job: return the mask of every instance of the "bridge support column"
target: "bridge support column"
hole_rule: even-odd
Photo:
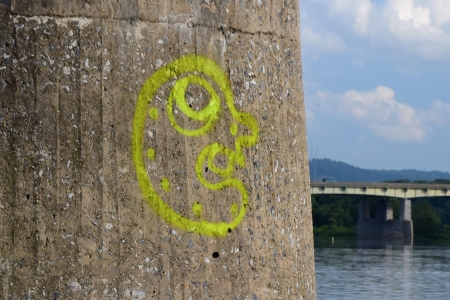
[[[370,203],[368,199],[364,199],[360,201],[357,236],[360,238],[379,239],[397,239],[412,240],[411,200],[407,199],[402,200],[400,208],[400,214],[399,219],[393,219],[393,205],[391,201],[384,199],[377,202],[375,218],[371,219],[370,216]]]
[[[403,223],[403,228],[404,238],[407,239],[413,239],[413,224],[411,216],[411,200],[405,198],[401,200],[400,206],[399,217],[399,221]]]
[[[390,220],[394,219],[393,214],[393,203],[390,201],[386,201],[386,220]]]
[[[392,220],[393,218],[393,207],[392,202],[388,200],[383,200],[385,201],[379,201],[376,206],[376,219],[379,221],[383,221]]]
[[[407,199],[402,199],[400,205],[400,210],[399,219],[402,220],[407,221],[411,221],[411,200]]]
[[[370,219],[370,201],[367,199],[362,199],[364,200],[360,200],[359,207],[359,218],[358,222]]]

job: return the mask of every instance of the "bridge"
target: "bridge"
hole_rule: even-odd
[[[377,183],[355,182],[310,182],[311,194],[315,195],[326,194],[343,194],[352,195],[375,196],[381,197],[383,201],[378,201],[376,205],[374,219],[370,215],[370,199],[367,198],[360,200],[359,211],[358,226],[357,233],[359,238],[380,238],[413,240],[413,223],[411,219],[411,198],[436,197],[450,197],[450,184],[425,184],[403,183]],[[393,207],[392,202],[388,201],[389,197],[400,198],[400,211],[398,220],[393,218]]]

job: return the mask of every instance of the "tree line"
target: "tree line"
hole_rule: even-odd
[[[413,180],[413,181],[406,179],[403,179],[399,180],[386,180],[381,182],[390,183],[408,183],[427,184],[450,184],[450,180],[444,179],[436,179],[432,181],[422,180]]]
[[[437,178],[441,178],[445,180],[450,180],[450,172],[430,171],[423,171],[408,169],[410,170],[378,170],[364,169],[350,165],[346,163],[323,158],[324,159],[314,159],[309,161],[311,181],[320,181],[324,178],[331,178],[339,182],[380,182],[384,180],[419,180],[424,182],[436,179]]]

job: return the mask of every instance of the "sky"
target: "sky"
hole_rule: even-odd
[[[301,41],[309,158],[326,158],[347,163],[361,168],[394,170],[413,169],[428,171],[434,170],[450,172],[450,0],[300,0],[301,24]]]

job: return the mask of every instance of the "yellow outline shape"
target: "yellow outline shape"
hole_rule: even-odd
[[[205,79],[197,75],[189,75],[176,81],[169,97],[167,105],[167,110],[169,119],[173,127],[179,132],[188,136],[199,136],[204,134],[211,130],[219,119],[220,113],[220,99],[219,97],[209,82]],[[189,107],[185,100],[185,92],[188,85],[193,83],[198,84],[207,90],[211,96],[211,100],[205,108],[199,111],[196,111]],[[197,121],[204,121],[208,119],[206,124],[201,128],[193,130],[188,130],[183,128],[178,125],[173,114],[173,102],[174,98],[177,105],[183,113],[187,115],[188,117]]]
[[[245,160],[242,150],[242,146],[251,147],[257,144],[258,140],[259,127],[257,121],[251,114],[240,112],[235,108],[231,86],[226,74],[215,62],[205,57],[193,55],[188,55],[176,60],[157,70],[144,84],[138,97],[134,119],[132,139],[132,156],[141,190],[146,200],[152,209],[168,223],[185,230],[209,236],[226,236],[229,230],[237,227],[244,217],[248,204],[248,193],[243,183],[235,178],[227,178],[222,182],[214,184],[208,182],[202,175],[202,167],[206,161],[209,167],[223,177],[229,177],[233,175],[234,167],[234,161],[244,168]],[[144,163],[144,156],[143,142],[145,122],[147,115],[147,109],[157,90],[165,83],[175,77],[190,72],[195,72],[205,75],[215,82],[221,91],[224,97],[231,114],[235,120],[251,129],[251,135],[237,137],[235,141],[235,152],[216,143],[211,144],[205,147],[198,156],[196,164],[196,172],[202,184],[212,190],[218,190],[229,187],[233,187],[239,190],[242,195],[241,206],[234,219],[230,222],[211,222],[203,220],[196,221],[185,217],[179,214],[166,204],[156,192],[148,176]],[[227,168],[221,169],[213,165],[213,157],[219,153],[227,155],[229,159]],[[213,119],[210,126],[201,132],[201,135],[211,130],[217,120]],[[182,133],[189,136],[189,133]]]

